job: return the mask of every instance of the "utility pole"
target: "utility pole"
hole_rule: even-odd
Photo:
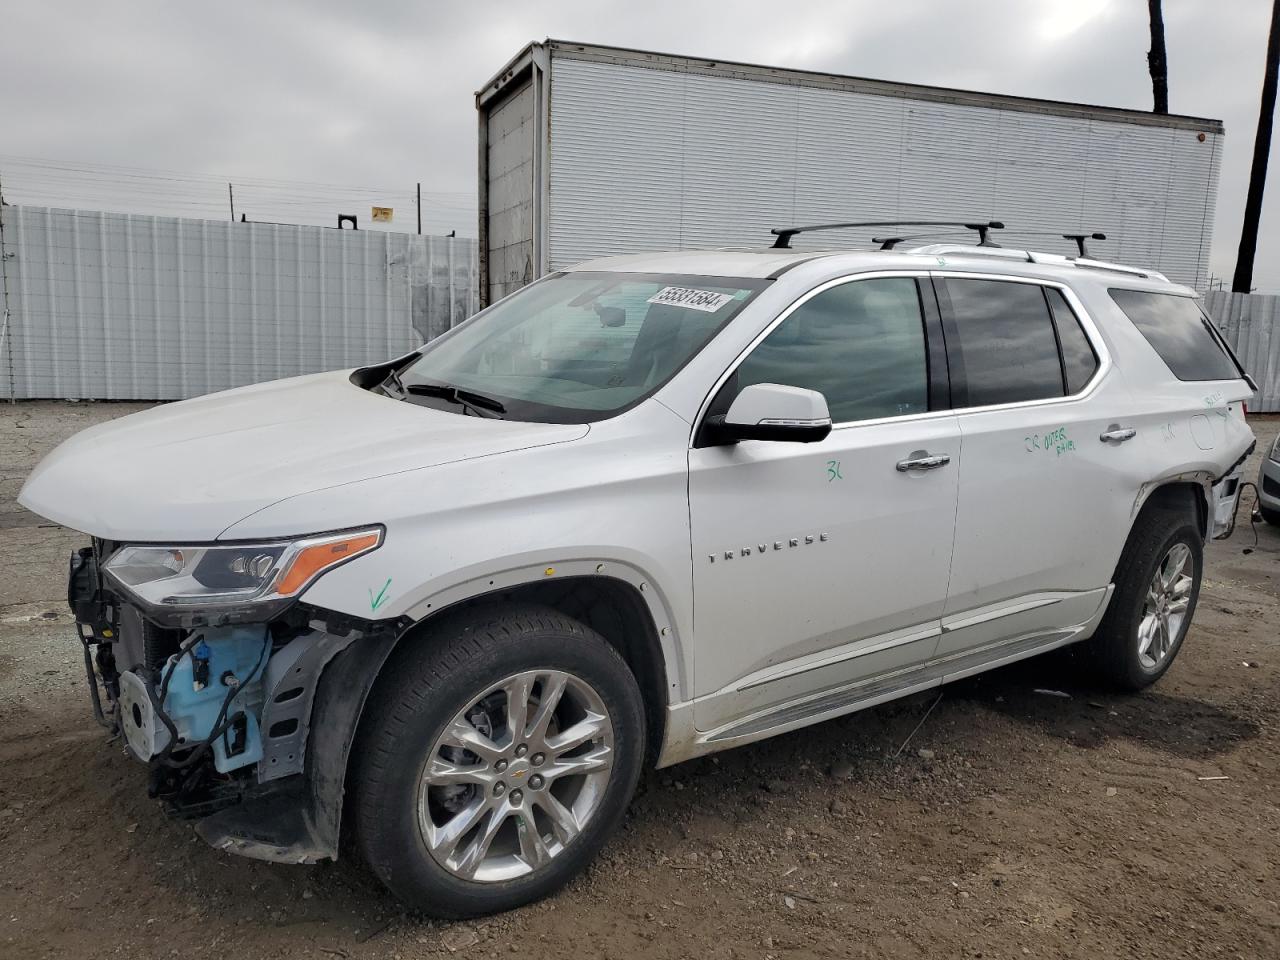
[[[233,223],[235,222],[235,212],[233,190],[232,185],[229,181],[228,186],[228,192],[230,207],[230,218]]]
[[[1167,63],[1164,24],[1162,12],[1162,0],[1148,0],[1151,43],[1151,48],[1148,54],[1149,71],[1152,79],[1153,91],[1153,112],[1157,114],[1168,114],[1168,68]]]
[[[416,192],[417,222],[417,234],[421,236],[422,230],[421,190],[421,183],[418,181]]]
[[[1266,57],[1264,78],[1251,172],[1246,201],[1244,219],[1232,286],[1232,292],[1249,293],[1253,285],[1253,272],[1261,210],[1269,157],[1277,92],[1277,71],[1280,64],[1280,0],[1274,0]]]

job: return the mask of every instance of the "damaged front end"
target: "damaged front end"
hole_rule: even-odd
[[[150,767],[149,792],[177,816],[200,820],[197,831],[214,846],[261,859],[300,863],[336,857],[343,778],[358,715],[378,670],[405,624],[395,621],[367,621],[311,607],[295,599],[322,572],[381,543],[380,529],[285,543],[180,547],[122,544],[99,539],[71,556],[67,598],[77,621],[94,711],[98,721],[120,735],[127,751]]]

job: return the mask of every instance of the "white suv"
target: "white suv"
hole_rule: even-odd
[[[261,858],[304,863],[336,856],[344,823],[372,870],[407,903],[435,915],[459,916],[505,909],[550,893],[583,868],[619,823],[645,762],[661,766],[771,736],[1079,641],[1105,681],[1133,691],[1159,679],[1181,648],[1197,601],[1204,539],[1226,531],[1236,504],[1239,468],[1254,442],[1243,413],[1252,385],[1189,291],[1149,271],[1001,248],[932,245],[905,252],[681,252],[599,260],[540,279],[412,354],[375,367],[257,385],[154,409],[90,429],[63,444],[37,467],[19,497],[25,507],[94,538],[72,558],[70,590],[98,714],[152,770],[152,790],[217,846]]]

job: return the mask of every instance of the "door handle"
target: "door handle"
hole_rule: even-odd
[[[912,455],[909,459],[901,460],[896,463],[896,470],[904,473],[911,470],[931,470],[939,468],[949,463],[951,459],[949,455],[930,455],[921,453]]]
[[[1107,430],[1100,434],[1099,439],[1105,443],[1114,443],[1118,444],[1133,438],[1136,434],[1136,429],[1132,428],[1123,428],[1116,424],[1112,424]]]

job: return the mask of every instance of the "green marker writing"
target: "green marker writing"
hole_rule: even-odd
[[[392,581],[389,577],[375,598],[371,588],[369,588],[370,604],[371,611],[375,612],[388,600],[387,593]]]

